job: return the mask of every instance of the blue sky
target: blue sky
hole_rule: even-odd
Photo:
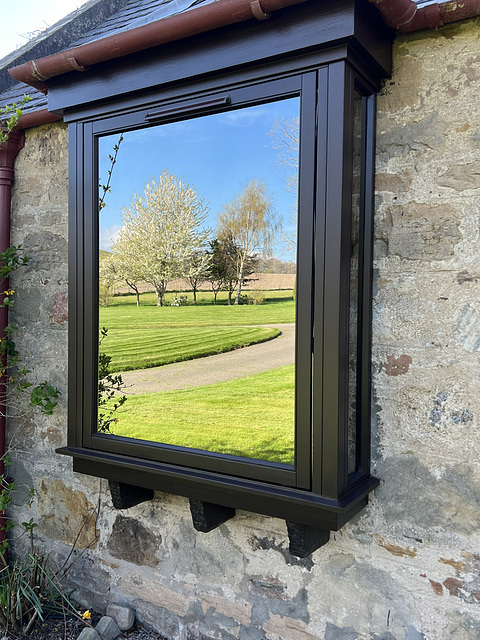
[[[51,26],[68,14],[85,4],[87,0],[24,0],[19,4],[5,0],[1,0],[2,18],[0,24],[0,59],[4,57],[19,47],[27,43],[33,35]]]
[[[268,134],[277,120],[294,118],[299,116],[299,98],[292,98],[276,102],[144,129],[126,133],[119,151],[111,182],[111,192],[105,198],[105,207],[100,214],[101,248],[109,250],[111,237],[120,229],[122,208],[129,207],[133,193],[143,194],[145,183],[152,177],[157,179],[163,170],[185,179],[208,204],[210,213],[205,225],[215,230],[218,213],[224,204],[230,202],[253,179],[265,182],[271,195],[274,209],[284,221],[284,228],[288,232],[288,220],[295,203],[295,197],[286,188],[287,169],[278,163],[277,155]],[[110,163],[108,156],[118,140],[118,134],[100,139],[100,182],[104,184]],[[283,248],[278,244],[276,254],[288,259],[292,256],[282,255]]]

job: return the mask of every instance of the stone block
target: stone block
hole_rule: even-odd
[[[106,607],[111,597],[110,590],[112,578],[109,572],[104,568],[100,562],[94,560],[85,554],[73,565],[69,574],[69,586],[75,590],[75,599],[86,608],[95,607],[96,610],[103,611]],[[88,575],[88,580],[83,579]]]
[[[379,97],[379,110],[385,112],[400,111],[407,107],[413,107],[417,106],[420,100],[420,85],[422,74],[422,66],[421,62],[411,55],[406,55],[402,53],[394,58],[394,74],[391,80],[387,81]]]
[[[135,599],[135,605],[139,619],[145,621],[145,613],[141,618],[139,612],[145,605],[145,610],[151,613],[157,608],[156,614],[147,620],[148,624],[155,625],[155,615],[158,619],[160,614],[159,610],[164,609],[178,616],[182,617],[186,615],[189,602],[188,594],[174,590],[168,586],[163,584],[157,579],[152,579],[144,573],[131,571],[129,574],[123,576],[120,580],[118,585],[121,590],[129,600]]]
[[[140,566],[155,566],[160,562],[156,552],[158,547],[162,542],[161,538],[148,529],[140,522],[136,519],[119,515],[116,518],[112,528],[112,533],[107,544],[108,549],[112,556],[126,560]]]
[[[263,630],[265,634],[271,634],[281,638],[284,640],[318,640],[318,636],[311,634],[307,629],[307,625],[303,622],[284,616],[273,614],[271,614],[269,619],[263,624]]]
[[[50,315],[50,320],[51,324],[57,324],[64,325],[68,320],[68,293],[56,293],[54,304],[51,310]]]
[[[469,304],[467,304],[459,311],[453,331],[454,339],[468,352],[473,353],[479,351],[480,347],[480,318],[475,309]]]
[[[375,179],[375,187],[377,192],[384,191],[388,191],[394,193],[407,193],[411,186],[413,178],[413,174],[412,171],[405,171],[405,172],[396,174],[385,172],[376,174]]]
[[[377,137],[377,149],[380,154],[386,154],[384,158],[401,157],[410,156],[412,152],[439,151],[442,147],[445,141],[445,134],[448,128],[447,124],[439,118],[438,113],[432,113],[429,117],[413,123],[405,122],[398,124],[392,124],[395,122],[383,123],[386,128],[382,129],[382,124],[379,125],[380,131]]]
[[[79,635],[77,640],[101,640],[101,639],[99,635],[96,631],[96,630],[90,627],[85,627]]]
[[[55,539],[71,544],[75,541],[77,548],[95,547],[97,537],[95,509],[84,493],[66,486],[61,480],[48,478],[41,478],[37,480],[36,489],[40,522],[43,534]]]
[[[410,202],[403,205],[395,205],[390,208],[390,227],[387,231],[388,255],[396,255],[403,259],[414,260],[443,260],[453,255],[456,244],[460,241],[461,235],[455,209],[449,204],[430,204]]]
[[[133,609],[127,606],[112,602],[107,607],[106,614],[115,620],[116,623],[121,631],[125,631],[130,629],[134,625],[135,615]]]
[[[109,616],[103,616],[100,620],[96,626],[96,633],[107,640],[114,640],[122,632],[113,618]]]
[[[480,188],[480,160],[469,164],[456,165],[449,167],[447,171],[438,177],[437,182],[438,185],[450,188],[460,192],[469,189],[476,189]]]

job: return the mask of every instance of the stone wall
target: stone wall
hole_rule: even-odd
[[[18,523],[33,516],[39,523],[36,538],[58,558],[64,557],[80,528],[79,557],[71,576],[81,605],[102,610],[112,600],[131,604],[140,619],[174,640],[474,640],[480,638],[480,447],[479,428],[480,270],[479,266],[480,158],[480,114],[478,103],[480,21],[471,21],[397,39],[394,51],[394,73],[379,96],[373,370],[375,403],[373,467],[381,482],[368,508],[307,560],[291,557],[283,521],[242,512],[209,535],[194,532],[186,499],[157,493],[154,500],[122,512],[114,511],[104,481],[71,472],[71,460],[53,453],[66,437],[67,140],[64,126],[52,125],[28,131],[25,148],[18,157],[13,203],[13,243],[22,242],[32,261],[14,280],[18,295],[15,311],[22,353],[36,381],[50,380],[62,389],[61,405],[51,418],[28,410],[22,418],[9,420],[9,434],[13,451],[16,484],[36,487],[34,506],[28,508],[26,491],[20,491],[11,513]]]

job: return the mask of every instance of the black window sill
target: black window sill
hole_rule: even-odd
[[[368,503],[368,494],[379,485],[379,480],[373,477],[362,475],[339,500],[330,499],[310,492],[267,483],[259,482],[170,465],[91,450],[84,448],[65,447],[57,449],[57,453],[73,456],[73,470],[77,472],[187,497],[292,521],[324,529],[338,530]]]

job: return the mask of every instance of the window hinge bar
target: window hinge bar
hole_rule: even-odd
[[[193,103],[183,103],[179,104],[152,112],[147,113],[145,117],[145,121],[154,121],[171,115],[182,114],[187,114],[195,111],[218,106],[222,106],[231,104],[231,98],[229,94],[221,97],[212,98],[205,100],[197,101]]]

